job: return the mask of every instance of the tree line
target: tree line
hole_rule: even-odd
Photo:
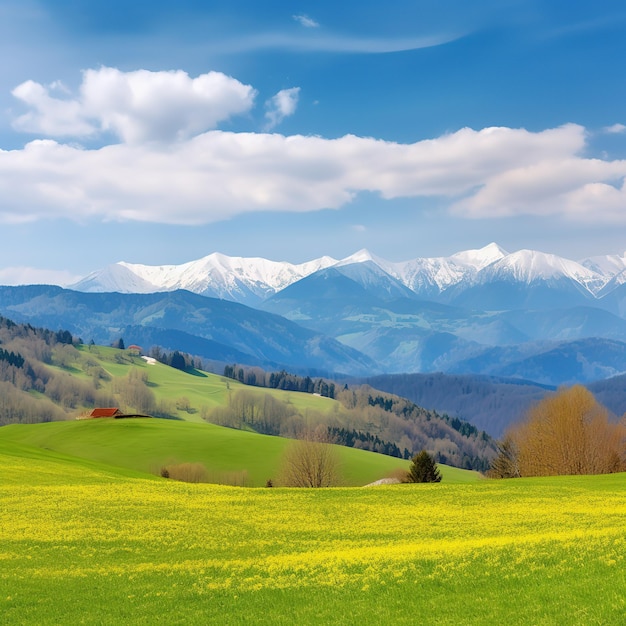
[[[366,449],[400,458],[408,458],[422,450],[427,450],[437,462],[486,472],[496,451],[494,441],[483,432],[464,422],[426,410],[402,398],[376,392],[367,386],[345,387],[335,392],[337,404],[333,410],[325,413],[311,408],[299,411],[290,399],[283,401],[260,389],[249,388],[230,391],[226,405],[211,409],[207,407],[202,408],[201,417],[215,424],[241,429],[251,429],[261,433],[298,439],[303,437],[312,427],[323,426],[332,440],[344,445]]]
[[[239,381],[246,385],[316,394],[334,399],[336,387],[334,383],[321,378],[313,379],[309,376],[304,377],[289,373],[284,370],[277,372],[268,372],[258,367],[243,367],[235,364],[225,366],[223,373],[225,377]]]
[[[126,377],[112,378],[94,356],[100,349],[92,343],[86,351],[81,352],[75,347],[83,343],[66,330],[53,331],[41,328],[35,328],[29,324],[19,324],[0,316],[0,425],[12,423],[30,423],[65,419],[69,416],[100,406],[115,406],[126,412],[134,412],[162,417],[171,417],[176,414],[175,402],[158,401],[149,386],[146,373],[132,368]],[[114,357],[117,362],[128,362],[132,357],[120,352]],[[74,375],[75,370],[82,370],[87,378],[81,378]]]
[[[70,332],[66,330],[53,331],[34,327],[29,324],[19,324],[0,316],[0,393],[0,425],[12,423],[27,423],[65,419],[69,413],[83,406],[110,405],[110,394],[101,392],[94,380],[81,380],[65,372],[52,369],[47,365],[57,365],[62,368],[75,361],[79,355],[73,344],[74,340]]]

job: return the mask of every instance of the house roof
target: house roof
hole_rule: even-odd
[[[121,411],[117,408],[96,408],[91,412],[90,417],[113,417],[118,414],[121,414]]]

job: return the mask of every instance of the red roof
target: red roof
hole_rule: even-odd
[[[90,417],[96,418],[101,417],[113,417],[118,414],[121,414],[121,411],[117,408],[96,408],[91,412]]]

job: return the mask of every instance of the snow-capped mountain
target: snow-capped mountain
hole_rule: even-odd
[[[478,271],[507,255],[507,253],[494,242],[480,249],[460,252],[448,257],[418,258],[405,262],[393,264],[393,268],[390,273],[413,291],[424,297],[435,297],[454,285],[464,282],[470,283],[474,281]]]
[[[521,250],[502,257],[478,271],[471,281],[465,281],[450,288],[443,295],[447,302],[460,306],[493,310],[551,309],[585,305],[595,298],[595,294],[606,281],[600,275],[578,263],[555,255],[531,250]]]
[[[626,252],[622,255],[612,255],[596,256],[585,259],[580,262],[583,266],[603,276],[607,276],[611,277],[617,275],[626,269]]]
[[[90,274],[70,287],[76,290],[84,292],[108,292],[131,293],[150,293],[164,290],[153,283],[143,278],[124,263],[116,263],[94,272]]]
[[[152,266],[120,262],[93,273],[71,287],[79,291],[95,292],[100,291],[114,291],[122,293],[145,293],[183,289],[199,294],[244,303],[253,304],[262,300],[302,278],[321,269],[334,265],[337,261],[327,256],[298,265],[259,258],[230,257],[219,253],[213,253],[205,258],[179,265]]]
[[[500,281],[516,282],[528,285],[535,282],[553,281],[567,279],[582,286],[586,290],[594,294],[606,281],[595,271],[591,270],[579,263],[554,255],[531,250],[521,250],[505,256],[482,268],[477,277],[477,283],[484,284],[489,282]]]
[[[217,253],[180,265],[153,266],[120,262],[93,273],[70,287],[76,290],[88,292],[146,293],[184,289],[203,295],[221,298],[254,306],[303,278],[330,267],[349,268],[353,276],[360,265],[370,267],[359,281],[371,280],[373,267],[406,287],[421,298],[451,303],[456,301],[463,292],[492,284],[507,284],[525,288],[541,285],[551,289],[572,289],[592,299],[602,297],[626,281],[626,256],[610,255],[593,257],[578,262],[537,251],[525,250],[509,253],[494,242],[482,248],[459,252],[447,257],[421,257],[401,262],[388,261],[363,249],[340,261],[326,256],[301,264],[273,261],[262,258],[231,257]]]

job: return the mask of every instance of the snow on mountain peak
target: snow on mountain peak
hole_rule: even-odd
[[[335,266],[340,266],[347,265],[355,263],[360,263],[370,261],[377,262],[377,260],[367,249],[363,248],[355,253],[337,262]]]
[[[609,279],[624,271],[626,268],[626,252],[622,255],[607,255],[590,257],[580,261],[581,264],[587,268]]]
[[[598,281],[598,274],[578,263],[553,254],[524,249],[507,255],[483,269],[481,273],[481,282],[486,282],[495,278],[509,279],[528,284],[540,280],[551,280],[566,277],[584,286],[593,285]]]
[[[493,242],[479,249],[470,250],[459,252],[448,258],[453,261],[457,262],[461,264],[471,266],[479,270],[505,257],[509,254],[497,244]]]
[[[387,261],[363,249],[339,261],[327,256],[299,264],[273,261],[258,257],[232,257],[216,252],[197,260],[178,265],[152,266],[120,262],[93,273],[71,287],[83,291],[116,291],[128,293],[143,293],[185,289],[201,294],[254,305],[301,279],[323,269],[362,264],[375,266],[422,297],[435,298],[449,288],[458,285],[462,287],[497,280],[514,281],[529,284],[535,281],[550,281],[566,277],[596,296],[616,276],[626,269],[626,256],[594,257],[579,263],[554,255],[531,250],[522,250],[509,254],[494,242],[481,248],[459,252],[448,257],[424,257],[402,262]]]

